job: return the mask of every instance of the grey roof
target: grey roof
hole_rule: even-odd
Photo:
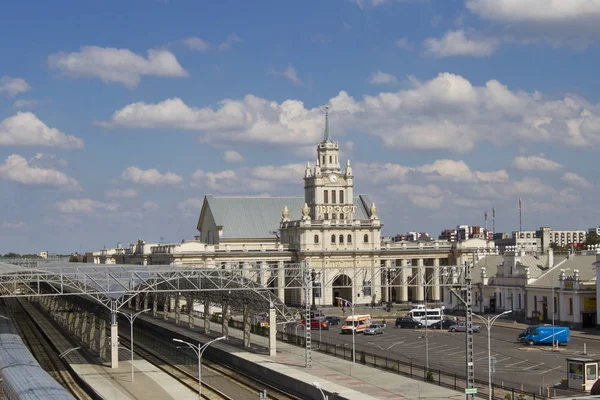
[[[565,272],[566,277],[572,277],[575,269],[579,270],[579,278],[580,282],[594,282],[596,279],[596,267],[594,264],[596,261],[596,255],[586,255],[584,256],[574,256],[569,259],[567,259],[562,263],[555,263],[555,267],[545,273],[529,286],[536,287],[547,287],[558,286],[559,277],[561,269],[571,269]]]
[[[490,255],[485,257],[481,260],[475,264],[471,271],[472,283],[475,284],[481,283],[481,271],[482,267],[486,267],[486,276],[489,278],[494,276],[497,274],[503,263],[504,259],[502,255]]]
[[[207,194],[206,199],[217,225],[223,227],[221,239],[275,238],[273,231],[278,231],[283,208],[287,206],[290,211],[290,220],[299,220],[302,216],[301,210],[305,203],[304,197],[219,197]],[[357,208],[356,219],[369,219],[370,199],[366,196],[354,197],[354,204]]]

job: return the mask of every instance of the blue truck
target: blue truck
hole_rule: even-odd
[[[553,338],[554,335],[554,341],[561,345],[565,345],[570,342],[570,330],[568,327],[547,325],[540,325],[529,327],[519,335],[518,340],[526,343],[530,345],[539,344],[552,344]]]

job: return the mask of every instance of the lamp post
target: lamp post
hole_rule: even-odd
[[[198,357],[198,381],[199,399],[203,398],[202,397],[201,386],[201,358],[203,353],[208,346],[217,341],[224,340],[227,337],[225,336],[217,338],[208,342],[203,345],[195,345],[191,343],[184,341],[180,339],[173,338],[173,341],[185,344],[189,347],[195,352]]]
[[[323,400],[328,400],[328,396],[326,395],[322,389],[321,384],[318,382],[313,382],[312,385],[317,388],[320,392],[323,398]]]
[[[317,305],[316,307],[315,300],[316,294],[314,285],[316,281],[321,278],[320,277],[321,273],[317,272],[313,269],[310,274],[310,278],[312,283],[312,301],[311,310],[317,310]]]
[[[474,313],[471,313],[472,315],[477,317],[485,324],[487,329],[488,349],[488,374],[489,386],[488,388],[489,400],[492,400],[492,372],[491,349],[491,329],[494,322],[499,318],[504,315],[508,314],[512,312],[512,310],[508,310],[504,312],[493,317],[484,317]]]
[[[352,327],[353,325],[352,332],[352,361],[354,365],[355,363],[355,335],[356,325],[355,314],[354,309],[355,311],[355,305],[351,302],[347,300],[340,297],[335,298],[343,302],[351,307],[352,317]]]
[[[554,284],[552,284],[551,296],[552,298],[552,350],[555,351],[558,347],[557,345],[555,348],[555,341],[556,343],[555,336],[555,314],[556,312],[555,307],[554,288]],[[561,272],[565,272],[571,269],[572,268],[568,268],[566,269],[559,271]],[[559,280],[560,278],[560,273],[559,275]]]
[[[130,314],[120,311],[116,311],[126,317],[130,323],[130,342],[131,364],[131,382],[134,383],[134,364],[133,366],[134,356],[133,345],[134,341],[133,330],[133,324],[135,320],[139,315],[143,313],[152,310],[148,308],[140,311],[134,314]]]

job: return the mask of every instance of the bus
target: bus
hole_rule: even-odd
[[[406,314],[415,320],[420,322],[424,325],[429,326],[437,322],[442,320],[444,316],[443,314],[444,308],[428,308],[426,309],[425,305],[418,305]]]

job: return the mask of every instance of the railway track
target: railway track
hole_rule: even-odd
[[[264,382],[259,381],[241,372],[204,358],[202,358],[202,397],[209,399],[250,399],[255,400],[262,391],[267,389],[267,399],[280,400],[298,400],[299,398],[284,392]],[[179,348],[173,342],[162,338],[159,333],[150,334],[147,329],[139,329],[146,326],[139,324],[134,332],[135,337],[134,352],[147,360],[192,389],[198,392],[198,381],[197,358],[187,347]],[[124,330],[120,335],[123,345],[129,345],[129,333]],[[157,349],[165,350],[160,353]]]
[[[34,356],[42,368],[48,372],[53,378],[69,391],[76,399],[83,400],[92,400],[93,398],[79,385],[77,381],[70,373],[68,367],[55,351],[52,344],[27,312],[20,302],[20,300],[7,298],[5,301],[11,315],[11,319],[22,339],[27,345]]]

